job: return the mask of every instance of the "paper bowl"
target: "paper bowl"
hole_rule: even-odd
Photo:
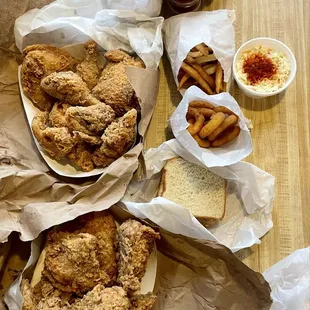
[[[263,98],[269,97],[280,93],[284,91],[291,83],[294,79],[296,74],[296,61],[294,56],[291,50],[283,43],[275,39],[266,37],[262,37],[260,38],[256,38],[248,41],[241,46],[237,51],[234,57],[233,64],[233,75],[236,82],[243,93],[249,97],[258,99]],[[238,60],[242,52],[247,49],[253,48],[258,45],[260,45],[274,49],[284,53],[290,63],[291,67],[291,71],[289,76],[285,84],[281,88],[276,91],[268,93],[258,92],[249,88],[248,86],[241,82],[238,76],[236,66]]]

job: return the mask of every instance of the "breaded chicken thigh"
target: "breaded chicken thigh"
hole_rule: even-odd
[[[85,57],[84,59],[77,67],[76,73],[80,76],[87,85],[89,89],[92,89],[97,83],[99,79],[100,74],[98,64],[97,66],[98,56],[97,45],[95,41],[91,40],[87,41],[84,45],[85,53]]]
[[[137,111],[134,109],[132,109],[123,116],[109,125],[104,132],[101,138],[103,142],[100,148],[95,151],[93,155],[93,161],[96,166],[106,166],[127,152],[133,144],[135,140],[136,134],[135,128],[137,119]]]
[[[104,54],[105,58],[110,62],[103,70],[98,84],[93,88],[92,93],[96,98],[111,106],[118,116],[121,116],[133,108],[139,109],[139,104],[134,91],[126,74],[125,67],[130,66],[144,68],[143,62],[139,59],[134,58],[122,51],[118,50],[113,50]]]
[[[37,44],[26,47],[23,51],[24,60],[21,69],[21,81],[24,92],[32,101],[36,107],[43,111],[50,111],[55,100],[55,99],[42,90],[40,86],[41,80],[46,76],[54,72],[66,71],[75,69],[77,62],[69,53],[56,47],[43,44]]]
[[[153,305],[154,304],[156,300],[156,296],[150,293],[149,293],[145,295],[137,295],[133,297],[130,299],[131,303],[131,307],[130,310],[151,310]]]

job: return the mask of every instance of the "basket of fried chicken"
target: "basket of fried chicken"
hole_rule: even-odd
[[[73,57],[67,50],[44,44],[30,45],[23,50],[24,59],[20,71],[20,80],[22,96],[28,120],[31,125],[32,131],[43,157],[47,162],[51,159],[57,162],[63,162],[74,167],[78,171],[90,172],[97,168],[103,168],[108,166],[123,155],[135,145],[137,134],[137,123],[141,109],[137,95],[126,73],[127,67],[146,68],[142,60],[121,50],[115,50],[99,53],[99,48],[93,40],[84,43],[84,59],[80,60]],[[30,100],[32,107],[26,109],[23,96]]]
[[[72,221],[56,226],[47,233],[45,244],[37,261],[31,280],[24,278],[21,282],[21,291],[23,298],[23,309],[65,309],[69,310],[88,309],[124,309],[151,309],[156,297],[152,292],[155,284],[157,262],[155,248],[155,240],[160,238],[160,234],[154,231],[154,229],[134,219],[128,219],[120,223],[116,222],[114,216],[108,211],[89,213],[81,216]]]

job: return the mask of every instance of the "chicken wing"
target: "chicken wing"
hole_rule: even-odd
[[[160,235],[151,228],[146,226],[135,220],[128,219],[118,229],[118,245],[120,256],[118,266],[118,276],[117,283],[119,284],[130,294],[134,293],[140,290],[141,280],[145,273],[148,260],[153,248],[155,239],[159,239]]]
[[[113,122],[108,126],[101,137],[103,142],[100,148],[95,151],[93,155],[93,161],[96,166],[106,166],[127,152],[133,144],[135,140],[136,133],[135,129],[137,118],[137,111],[134,109],[132,109],[124,115],[124,116]]]
[[[85,57],[83,61],[77,66],[77,70],[76,72],[83,80],[87,85],[89,89],[92,89],[97,83],[99,79],[100,71],[99,73],[99,68],[97,64],[98,58],[98,54],[96,42],[92,40],[88,41],[84,44],[85,53]]]
[[[88,106],[98,104],[100,104],[100,101],[93,97],[90,93],[90,91],[86,84],[79,75],[71,71],[65,72],[54,72],[42,79],[41,84],[42,89],[50,95],[64,102],[74,105]]]
[[[140,60],[130,56],[124,52],[119,50],[108,51],[104,56],[107,60],[113,62],[113,64],[108,64],[104,69],[97,85],[93,88],[92,93],[96,98],[111,106],[118,116],[121,116],[132,108],[139,109],[139,104],[134,91],[126,74],[125,66],[132,66],[144,68],[144,63]]]
[[[115,113],[111,107],[103,103],[98,104],[87,107],[71,107],[67,109],[65,117],[68,128],[73,131],[74,130],[82,132],[86,134],[92,135],[97,134],[102,134],[103,130],[115,119]]]
[[[69,104],[60,102],[58,102],[54,104],[52,109],[50,113],[49,114],[49,123],[54,127],[67,127],[67,123],[65,119],[65,115],[66,111],[70,106]]]
[[[154,304],[156,300],[156,296],[150,293],[149,294],[143,295],[137,295],[133,297],[130,299],[131,305],[131,306],[130,310],[151,310],[153,305]]]
[[[130,302],[123,288],[114,286],[109,288],[105,288],[102,284],[98,284],[94,289],[86,294],[82,299],[75,302],[70,309],[73,310],[130,310]]]
[[[76,60],[67,52],[56,47],[43,44],[27,46],[23,51],[24,60],[21,69],[21,82],[23,90],[27,96],[31,99],[34,105],[42,111],[50,111],[55,100],[55,99],[43,91],[40,86],[41,80],[46,76],[53,72],[56,72],[70,70],[74,70],[77,64]]]
[[[41,147],[53,158],[60,160],[62,158],[71,151],[77,142],[75,138],[71,135],[68,129],[64,127],[58,128],[51,127],[47,127],[48,118],[49,114],[46,112],[38,112],[32,121],[32,129],[33,133]]]

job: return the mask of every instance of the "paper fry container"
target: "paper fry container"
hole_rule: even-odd
[[[207,95],[195,85],[186,90],[181,101],[170,119],[170,124],[174,135],[183,147],[194,156],[203,164],[208,167],[220,167],[234,164],[240,161],[249,155],[252,151],[252,139],[248,128],[251,128],[251,123],[243,114],[238,104],[230,94],[226,93],[222,93],[215,95]],[[197,143],[192,136],[188,133],[187,128],[189,124],[186,119],[187,110],[190,102],[195,100],[200,100],[209,102],[216,106],[224,106],[231,110],[239,117],[238,125],[241,130],[239,135],[232,141],[219,147],[202,148]]]
[[[203,12],[192,12],[171,17],[164,22],[163,30],[165,47],[170,61],[175,81],[177,85],[179,84],[178,79],[178,74],[183,61],[186,57],[188,52],[195,46],[203,42],[212,48],[216,57],[220,63],[224,71],[224,82],[230,83],[232,70],[231,70],[235,49],[235,39],[233,23],[235,19],[234,11],[226,10],[217,10],[219,11]],[[183,95],[183,88],[181,92]]]

